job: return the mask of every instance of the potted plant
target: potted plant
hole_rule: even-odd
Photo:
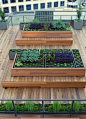
[[[0,18],[1,16],[0,25],[0,30],[7,30],[9,26],[9,24],[7,20],[5,19],[6,15],[5,15],[4,11],[0,10]]]
[[[77,15],[78,19],[75,19],[74,22],[74,29],[78,30],[82,30],[83,24],[83,23],[82,19],[80,19],[82,14],[82,10],[83,12],[82,7],[80,3],[79,6],[77,9]]]

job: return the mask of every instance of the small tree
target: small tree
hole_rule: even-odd
[[[83,11],[82,8],[81,4],[80,2],[79,6],[76,11],[77,11],[77,15],[78,19],[77,21],[82,21],[80,19]]]
[[[0,8],[0,16],[2,20],[4,20],[6,16],[4,12],[4,10],[3,12]]]

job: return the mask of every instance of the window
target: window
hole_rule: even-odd
[[[16,11],[16,6],[12,6],[14,7],[11,7],[11,11],[14,12]]]
[[[9,13],[9,8],[7,7],[5,7],[4,10],[5,13]]]
[[[40,3],[41,9],[44,9],[45,7],[45,3]]]
[[[28,1],[32,1],[30,0],[25,0]]]
[[[64,6],[64,1],[61,1],[60,4],[60,6]]]
[[[22,5],[20,6],[19,7],[19,11],[24,11],[24,6]]]
[[[26,5],[26,10],[31,10],[31,5]]]
[[[10,3],[15,3],[17,1],[15,0],[10,0]]]
[[[3,5],[4,4],[7,4],[8,2],[8,0],[2,0]]]
[[[52,3],[50,2],[47,3],[47,8],[51,8],[52,7]]]
[[[58,7],[58,2],[54,2],[54,7]]]
[[[38,9],[38,4],[33,4],[33,9]]]
[[[76,9],[78,7],[76,4]]]
[[[23,2],[23,0],[18,0],[18,2]]]
[[[70,6],[72,5],[67,5],[68,8],[72,7]]]

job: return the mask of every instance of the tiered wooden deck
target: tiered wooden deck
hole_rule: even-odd
[[[22,30],[19,30],[18,34],[17,34],[16,38],[15,42],[16,40],[16,45],[72,45],[73,43],[73,38],[22,38]],[[34,34],[33,35],[34,37]]]
[[[84,88],[86,83],[86,77],[46,77],[48,76],[42,77],[44,76],[36,77],[11,77],[11,70],[13,62],[13,60],[9,60],[8,53],[10,48],[11,49],[36,49],[40,48],[39,49],[43,48],[43,49],[47,48],[60,49],[67,49],[67,48],[71,49],[76,48],[74,49],[79,49],[83,60],[86,67],[86,31],[86,27],[84,27],[82,28],[84,29],[75,31],[77,30],[72,29],[73,31],[73,41],[74,41],[72,46],[66,45],[68,46],[61,45],[63,46],[53,45],[48,46],[44,45],[38,45],[20,46],[16,46],[15,40],[18,32],[19,30],[19,26],[10,26],[8,30],[6,31],[0,31],[0,80],[3,85],[7,86],[9,82],[10,86],[11,87],[15,83],[19,85],[20,86],[19,88],[6,88],[8,89],[2,88],[2,85],[0,85],[0,99],[17,99],[15,98],[22,99],[78,99],[85,99],[86,97],[86,88]],[[53,86],[52,88],[48,87],[34,87],[36,88],[28,87],[28,86],[24,88],[20,85],[22,83],[23,85],[23,82],[28,83],[30,87],[32,84],[32,83],[36,82],[36,83],[40,82],[44,82],[44,83],[48,82],[52,82],[54,83],[53,85],[57,82],[58,86],[59,85],[61,81],[61,86],[69,85],[70,83],[70,87],[73,86],[74,84],[76,88],[73,87],[74,88],[69,88],[69,87],[65,88],[63,86],[63,88],[56,86],[59,88],[57,88]],[[65,82],[65,84],[62,83]],[[73,83],[73,84],[71,83],[72,81]],[[17,86],[18,85],[14,86],[17,87]],[[79,88],[76,87],[81,87]],[[48,102],[51,103],[53,102]],[[66,83],[67,81],[68,83]],[[79,85],[78,83],[79,81]],[[82,103],[84,103],[83,101]]]

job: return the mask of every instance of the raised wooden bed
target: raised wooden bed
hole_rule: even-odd
[[[73,31],[24,31],[25,27],[25,25],[22,32],[22,38],[29,38],[27,37],[36,38],[72,38],[73,33],[71,32]]]
[[[20,29],[19,31],[16,38],[15,43],[16,41],[16,45],[72,45],[73,43],[73,38],[52,38],[54,39],[50,38],[22,38],[22,32]]]
[[[62,76],[60,77],[65,76],[85,76],[85,68],[13,68],[14,64],[17,54],[16,53],[13,64],[11,71],[11,76]]]

